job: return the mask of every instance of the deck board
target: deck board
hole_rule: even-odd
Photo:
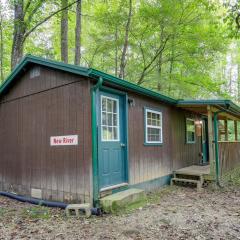
[[[206,175],[210,174],[210,165],[201,166],[199,165],[193,165],[191,166],[190,166],[176,170],[175,173],[177,174],[194,175]]]

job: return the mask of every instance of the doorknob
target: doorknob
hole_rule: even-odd
[[[121,147],[125,147],[126,145],[123,143],[120,144]]]

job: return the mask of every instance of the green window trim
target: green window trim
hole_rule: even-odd
[[[195,144],[196,142],[196,133],[195,120],[191,118],[186,118],[186,143],[189,144]],[[187,129],[189,129],[188,123],[191,122],[192,122],[194,127],[193,126],[193,131]],[[189,141],[189,137],[188,133],[191,132],[189,133],[193,133],[192,137],[193,135],[193,141],[192,139],[190,140]],[[190,126],[192,126],[191,124]]]
[[[149,146],[162,146],[163,144],[163,126],[162,115],[162,111],[158,109],[148,108],[149,107],[144,107],[144,145]],[[159,140],[155,141],[152,141],[148,139],[149,128],[156,131],[159,130]],[[158,119],[148,119],[148,113],[153,114],[152,117],[155,115]],[[156,124],[148,124],[148,120],[152,121],[152,123],[156,122],[154,123]],[[157,124],[158,120],[159,122],[159,127]],[[157,137],[156,135],[155,137]]]

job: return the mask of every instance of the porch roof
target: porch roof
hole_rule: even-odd
[[[208,100],[179,100],[177,104],[178,107],[194,112],[204,115],[207,115],[210,108],[212,112],[213,112],[223,111],[218,114],[218,119],[225,119],[227,118],[235,120],[239,120],[240,118],[240,107],[232,102],[231,100],[219,100],[212,99]]]

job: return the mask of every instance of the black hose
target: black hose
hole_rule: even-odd
[[[30,203],[36,205],[44,206],[48,207],[65,209],[68,205],[68,204],[60,202],[50,201],[39,199],[28,197],[20,196],[12,193],[4,192],[0,191],[0,196],[2,196],[10,198],[21,202],[25,202]],[[92,208],[91,211],[92,215],[96,215],[98,216],[102,215],[101,209],[99,208]]]

